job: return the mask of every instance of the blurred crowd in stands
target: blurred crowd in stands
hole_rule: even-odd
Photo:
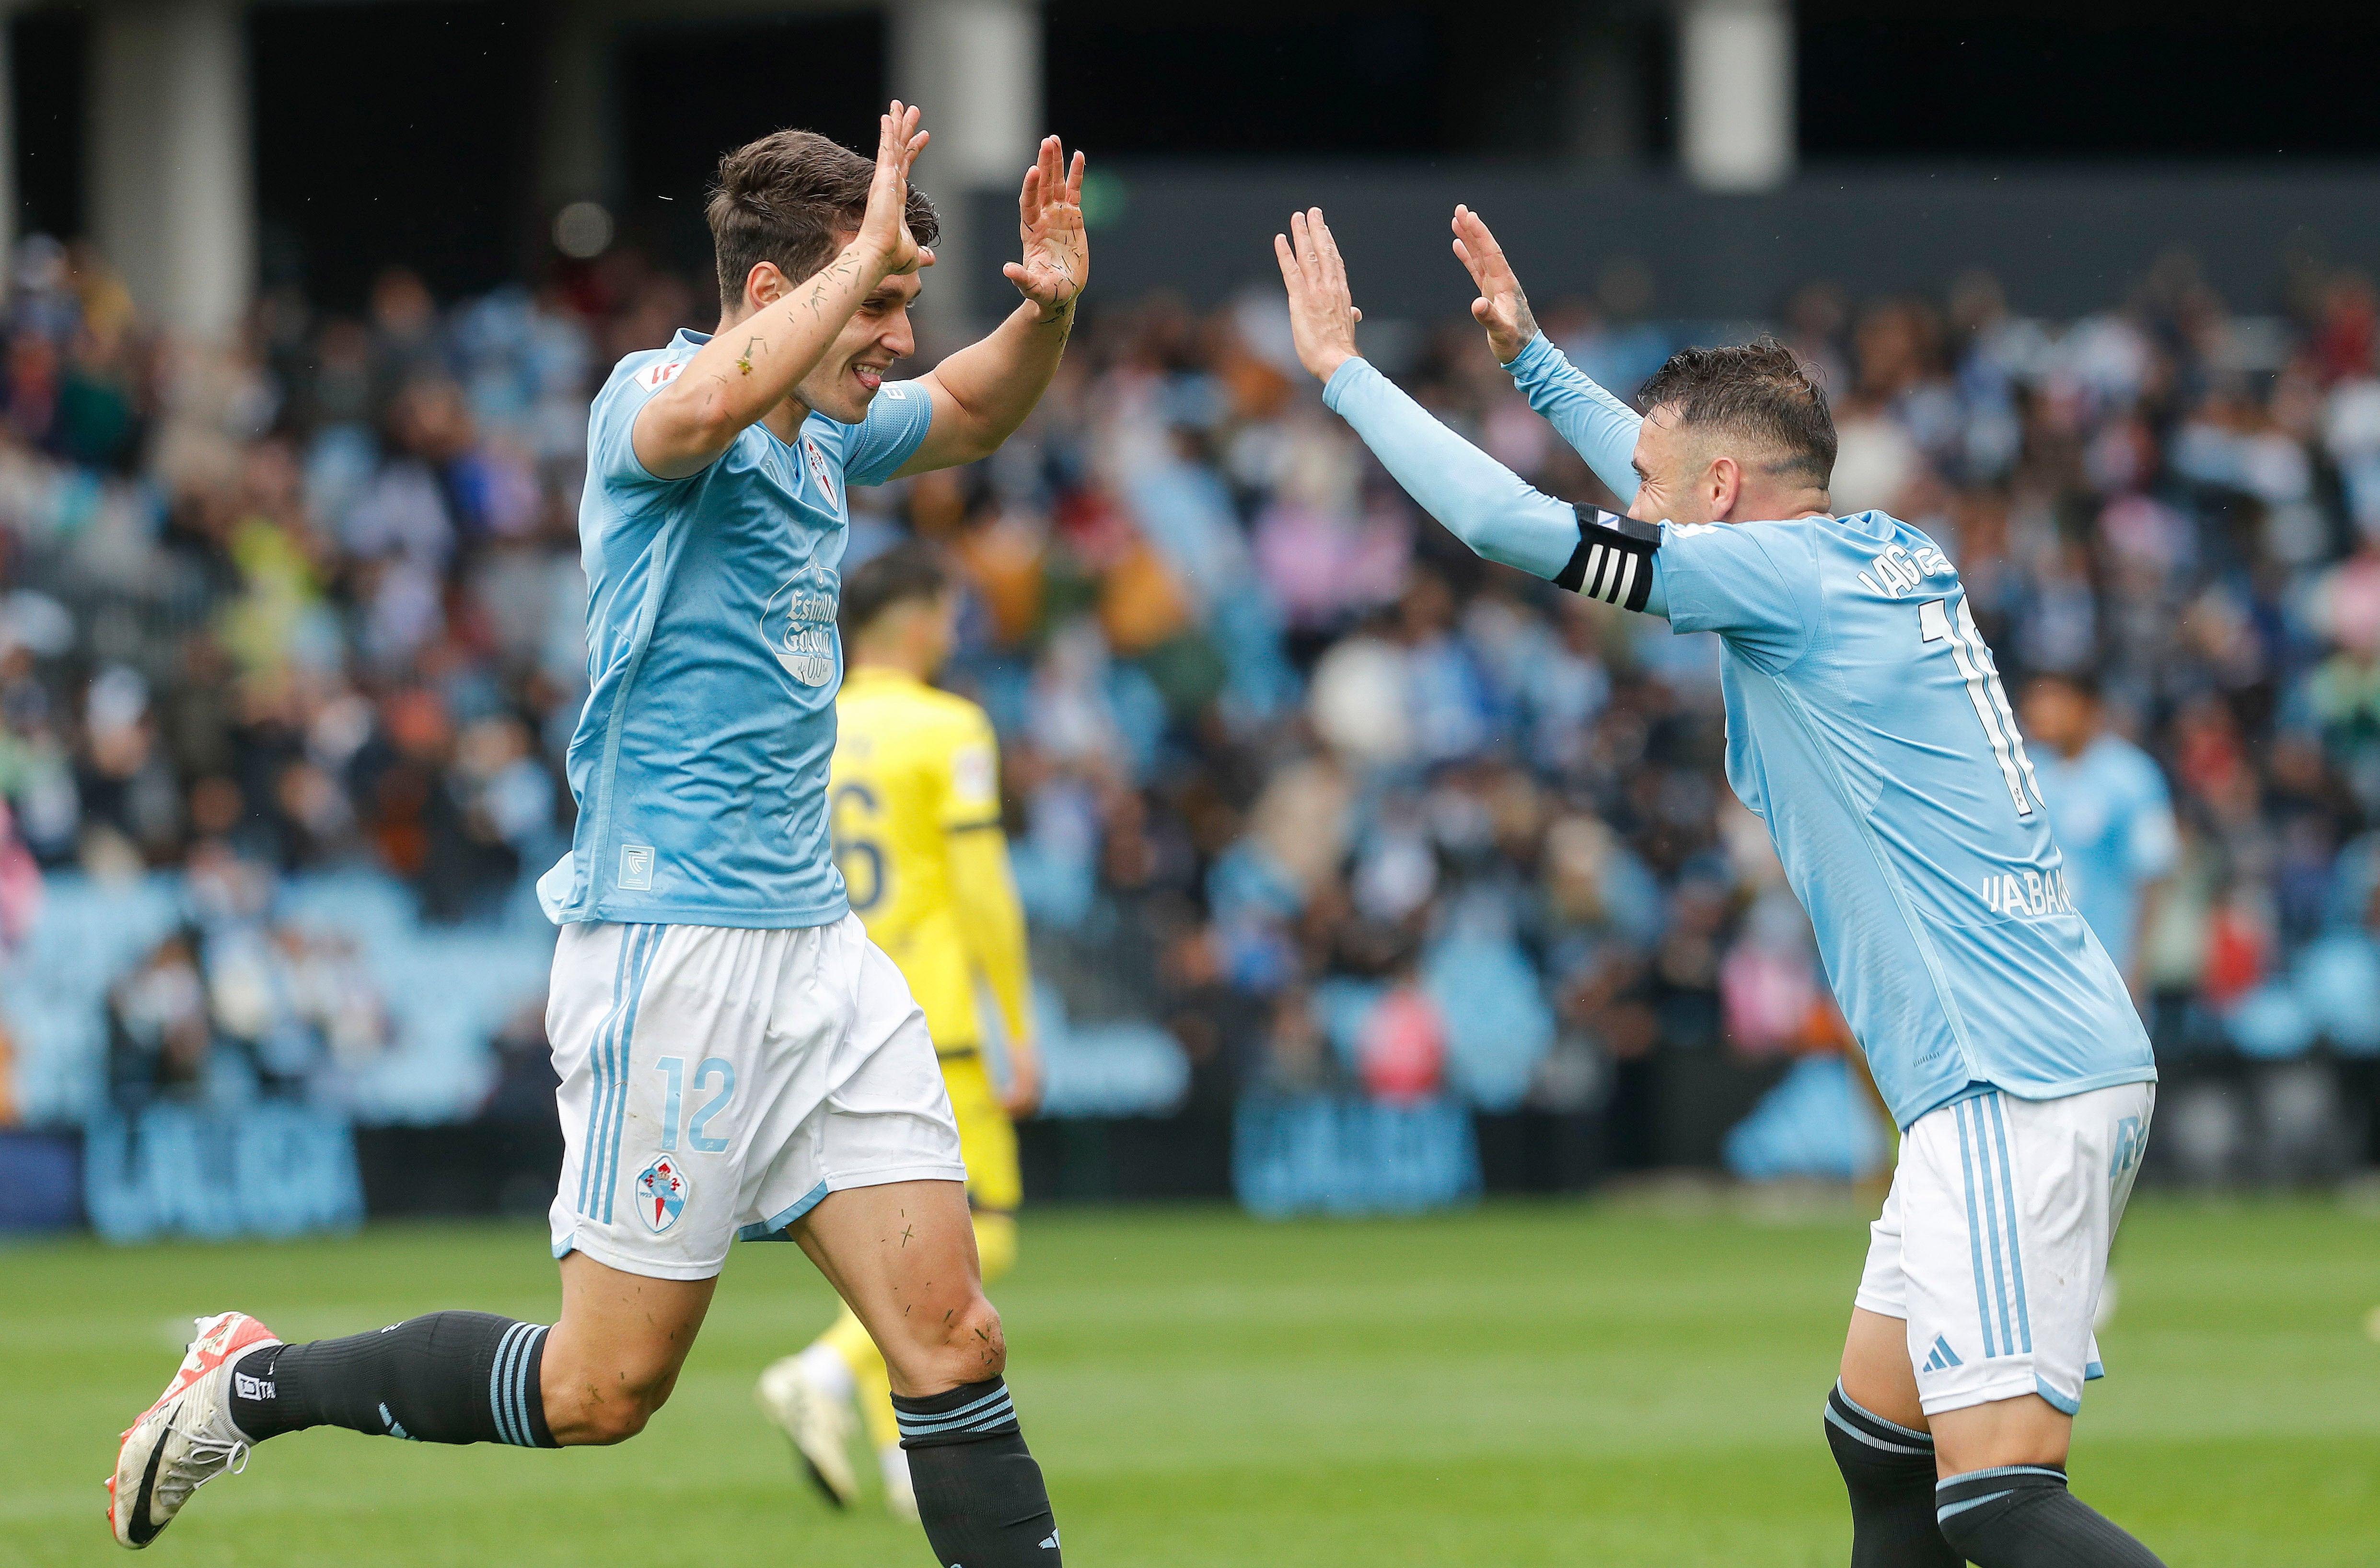
[[[1296,369],[1278,299],[1256,295],[1204,315],[1170,299],[1097,300],[1042,410],[998,456],[973,468],[855,492],[849,563],[910,531],[945,545],[969,591],[953,685],[985,703],[1001,729],[1011,829],[1050,1005],[1075,1021],[1154,1023],[1179,1043],[1194,1103],[1322,1089],[1604,1116],[1614,1164],[1664,1164],[1663,1064],[1781,1062],[1841,1047],[1807,931],[1764,838],[1724,785],[1715,647],[1475,560],[1404,500]],[[712,319],[710,296],[619,252],[528,289],[444,304],[393,269],[353,318],[268,296],[241,345],[212,351],[147,332],[101,258],[35,237],[13,259],[0,437],[0,943],[35,926],[42,878],[122,879],[185,865],[210,885],[368,868],[410,885],[426,920],[521,930],[519,887],[568,842],[560,759],[586,687],[576,526],[589,392],[615,357]],[[2380,1008],[2380,314],[2368,279],[2310,270],[2271,315],[2236,316],[2180,256],[2086,320],[2029,320],[1979,274],[1935,298],[1852,299],[1821,283],[1773,306],[1777,331],[1825,377],[1841,430],[1837,509],[1884,508],[1928,531],[1957,564],[2011,693],[2045,670],[2093,674],[2113,721],[2163,766],[2180,826],[2178,867],[2136,953],[2136,983],[2169,1077],[2241,1058],[2324,1063],[2334,1159],[2365,1160]],[[111,983],[116,1083],[174,1084],[200,1034],[261,1039],[260,987],[326,1059],[353,1060],[385,1042],[377,1004],[337,1005],[339,950],[288,941],[214,950],[178,926]],[[1367,338],[1380,362],[1431,409],[1541,487],[1572,500],[1610,499],[1521,398],[1460,316]],[[1697,328],[1659,322],[1636,290],[1571,298],[1543,287],[1545,327],[1583,368],[1625,395]],[[259,1070],[296,1082],[310,1071],[292,1045]]]

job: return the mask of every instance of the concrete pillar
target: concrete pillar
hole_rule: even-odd
[[[537,151],[537,195],[540,205],[540,224],[550,223],[555,213],[573,201],[592,200],[618,211],[621,178],[616,105],[612,90],[610,51],[617,19],[610,6],[584,4],[554,7],[546,41]]]
[[[14,139],[14,119],[12,30],[13,6],[0,0],[0,297],[5,297],[8,288],[6,273],[13,261],[14,246],[18,232],[21,199],[17,177],[17,151]]]
[[[971,331],[979,324],[977,299],[994,299],[1008,287],[997,271],[1011,257],[1013,228],[987,222],[977,234],[969,219],[975,193],[993,190],[1013,197],[1045,128],[1042,95],[1042,21],[1037,0],[892,0],[890,6],[892,95],[921,105],[932,140],[918,167],[917,185],[935,199],[944,235],[929,282],[933,306],[929,320]]]
[[[1795,83],[1792,19],[1787,0],[1683,0],[1679,12],[1681,141],[1684,169],[1694,184],[1718,190],[1755,190],[1778,186],[1791,175],[1795,159]]]
[[[175,331],[203,339],[234,331],[255,288],[256,245],[246,37],[237,0],[122,0],[97,11],[92,33],[87,187],[91,232],[143,310]]]

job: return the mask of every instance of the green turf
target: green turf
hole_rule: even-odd
[[[1008,1320],[1020,1409],[1050,1480],[1071,1561],[1080,1565],[1596,1565],[1840,1564],[1848,1523],[1817,1421],[1865,1236],[1849,1208],[1790,1214],[1641,1203],[1511,1207],[1407,1223],[1262,1224],[1212,1210],[1030,1214],[1023,1266],[995,1292]],[[2122,1312],[2104,1345],[2114,1375],[2090,1394],[2073,1465],[2078,1491],[2147,1539],[2173,1565],[2369,1565],[2380,1557],[2380,1352],[2364,1327],[2380,1297],[2380,1220],[2329,1204],[2203,1205],[2143,1200],[2125,1227]],[[329,1430],[279,1440],[204,1495],[153,1550],[178,1564],[927,1565],[922,1537],[872,1511],[832,1517],[804,1490],[747,1396],[753,1373],[824,1321],[829,1297],[793,1248],[740,1248],[674,1402],[633,1444],[563,1454],[419,1446]],[[9,1325],[0,1360],[0,1563],[80,1564],[114,1560],[100,1510],[117,1429],[163,1386],[192,1313],[241,1306],[295,1339],[358,1331],[446,1305],[549,1318],[556,1297],[540,1233],[516,1227],[380,1227],[352,1240],[117,1250],[80,1242],[0,1250]]]

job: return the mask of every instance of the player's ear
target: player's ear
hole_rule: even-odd
[[[747,275],[745,285],[745,304],[747,313],[766,308],[785,294],[789,283],[783,273],[771,262],[763,260],[755,264]]]
[[[1724,521],[1730,516],[1741,494],[1742,476],[1741,467],[1731,457],[1720,456],[1714,459],[1706,476],[1711,516],[1714,521]]]

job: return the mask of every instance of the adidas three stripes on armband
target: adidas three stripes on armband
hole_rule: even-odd
[[[1634,611],[1642,611],[1649,596],[1653,576],[1652,559],[1662,544],[1659,526],[1580,504],[1576,508],[1580,542],[1566,566],[1552,579],[1559,586]]]

